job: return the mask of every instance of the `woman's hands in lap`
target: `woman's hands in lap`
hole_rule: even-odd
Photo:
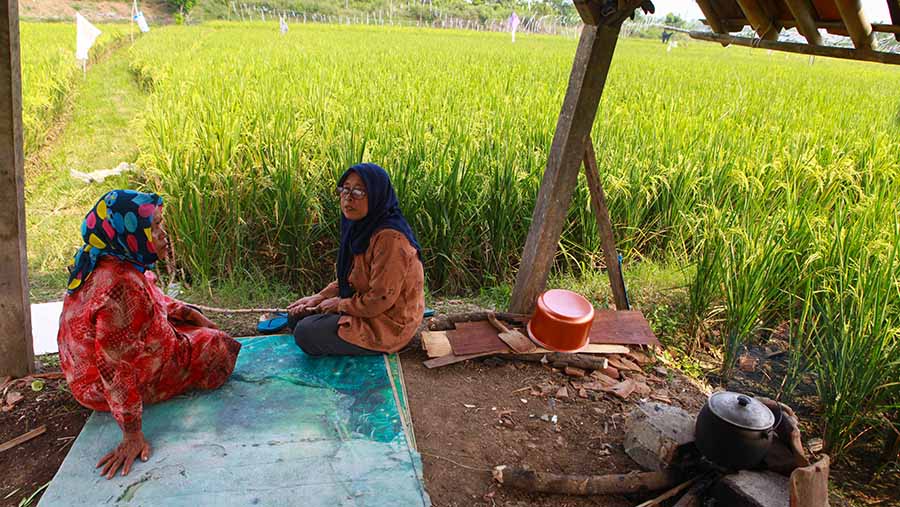
[[[296,316],[313,308],[321,304],[325,299],[324,297],[318,294],[307,296],[299,299],[287,307],[291,316]]]

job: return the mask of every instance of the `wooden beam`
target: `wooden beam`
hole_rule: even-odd
[[[544,290],[554,259],[584,155],[585,141],[592,127],[618,39],[621,23],[609,25],[584,26],[577,48],[566,94],[558,120],[545,171],[535,206],[531,224],[511,298],[510,311],[531,314],[539,294]]]
[[[873,23],[871,25],[874,32],[900,34],[900,24],[885,24]],[[845,30],[845,25],[841,22],[833,21],[815,21],[815,27],[826,29],[830,31],[839,30]],[[751,24],[745,18],[728,18],[721,21],[727,24],[731,24],[743,26]],[[796,26],[796,20],[792,19],[778,19],[777,22],[781,26],[790,28]],[[706,19],[699,20],[713,28]]]
[[[818,45],[822,44],[821,36],[815,23],[813,12],[813,8],[809,0],[784,0],[794,17],[798,31],[806,38],[809,44]]]
[[[900,65],[900,54],[858,49],[842,48],[830,46],[813,46],[808,44],[771,41],[704,32],[693,31],[688,34],[694,39],[727,44],[733,44],[748,47],[774,50],[802,54],[872,62],[896,65]]]
[[[845,26],[856,49],[867,50],[872,50],[875,46],[874,36],[871,24],[867,20],[862,8],[860,0],[834,0]]]
[[[727,27],[718,14],[710,0],[696,0],[696,2],[705,16],[707,24],[717,33],[725,34],[728,33]]]
[[[771,15],[767,13],[761,3],[757,0],[737,0],[738,5],[744,13],[752,28],[754,29],[761,39],[768,40],[777,40],[778,35],[780,28],[776,26]]]
[[[590,192],[591,204],[596,218],[606,265],[615,304],[617,310],[628,310],[629,306],[621,271],[619,266],[613,231],[605,196],[599,176],[599,172],[594,147],[589,136],[585,143],[584,169],[588,186]]]
[[[33,370],[33,350],[28,292],[24,205],[24,170],[19,37],[18,0],[0,0],[0,375],[24,376]]]

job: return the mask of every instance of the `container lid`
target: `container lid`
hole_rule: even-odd
[[[541,302],[549,314],[558,319],[566,321],[582,321],[589,317],[592,321],[594,311],[593,307],[587,299],[575,292],[563,289],[553,289],[545,292],[540,296]]]
[[[768,430],[774,425],[775,417],[771,410],[758,400],[745,394],[727,391],[720,391],[711,395],[708,401],[708,405],[712,413],[726,422],[738,427],[750,430]]]

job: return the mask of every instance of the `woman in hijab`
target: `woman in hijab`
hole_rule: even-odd
[[[311,311],[320,313],[299,320],[294,329],[295,341],[306,353],[312,355],[364,355],[395,352],[403,348],[412,338],[423,319],[424,303],[424,275],[419,246],[409,225],[401,213],[396,195],[387,172],[377,165],[367,163],[352,166],[340,178],[337,189],[342,210],[340,248],[338,252],[337,279],[319,293],[299,299],[288,308],[294,319]]]
[[[234,368],[240,345],[197,310],[164,295],[155,283],[156,279],[151,270],[158,259],[165,259],[168,251],[168,239],[163,224],[163,202],[160,196],[127,190],[116,190],[105,194],[85,217],[80,230],[85,244],[74,255],[58,333],[61,367],[74,396],[81,404],[93,410],[110,411],[123,432],[122,442],[100,460],[96,467],[104,466],[101,474],[111,479],[121,466],[123,476],[128,474],[136,457],[149,460],[151,449],[142,432],[141,416],[143,404],[163,401],[191,389],[215,389],[225,382]]]

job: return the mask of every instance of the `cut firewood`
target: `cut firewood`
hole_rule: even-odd
[[[666,500],[675,496],[695,483],[701,477],[696,477],[678,485],[655,498],[642,503],[635,507],[652,507],[660,505]]]
[[[421,333],[421,338],[422,344],[429,358],[442,357],[452,353],[451,345],[449,340],[445,331],[426,331]]]
[[[444,356],[428,360],[423,363],[429,369],[453,364],[471,359],[496,355],[498,354],[494,352],[487,352],[487,353],[464,355],[465,356],[457,356],[452,353]]]
[[[64,379],[65,377],[64,372],[49,372],[45,373],[40,373],[32,374],[27,377],[30,379]]]
[[[642,366],[651,364],[655,361],[651,357],[641,351],[632,349],[626,355],[629,359]]]
[[[4,452],[37,437],[46,432],[46,425],[42,425],[35,429],[18,436],[0,445],[0,453]]]
[[[590,377],[596,380],[597,382],[605,387],[610,387],[615,385],[619,382],[617,379],[610,377],[604,374],[597,370],[592,373]]]
[[[7,385],[11,383],[13,377],[9,376],[5,376],[1,378],[0,379],[0,391],[2,391]]]
[[[616,345],[599,345],[591,344],[578,354],[558,353],[539,348],[528,354],[514,354],[509,350],[502,352],[495,351],[464,355],[449,354],[425,361],[424,363],[427,368],[432,368],[444,366],[471,359],[495,355],[501,355],[514,359],[532,362],[541,362],[545,355],[548,363],[563,362],[569,365],[585,369],[602,369],[606,367],[607,363],[605,358],[592,357],[584,354],[617,353],[619,348],[628,348]]]
[[[636,382],[631,379],[627,379],[621,382],[620,382],[613,386],[604,389],[604,391],[612,394],[624,400],[634,392],[637,386]]]
[[[570,366],[565,366],[563,372],[567,375],[572,377],[576,377],[580,378],[585,376],[585,370],[576,367]]]
[[[608,356],[609,364],[615,368],[621,371],[625,371],[642,372],[642,369],[638,365],[626,358],[616,355]]]
[[[556,474],[531,470],[527,468],[501,465],[493,468],[493,477],[499,483],[505,486],[536,492],[577,495],[626,494],[661,490],[677,484],[678,476],[671,472],[634,472],[627,474],[599,475],[589,476]]]
[[[595,370],[601,373],[609,378],[616,379],[616,380],[620,379],[621,375],[619,370],[611,366],[607,366],[606,368]]]

